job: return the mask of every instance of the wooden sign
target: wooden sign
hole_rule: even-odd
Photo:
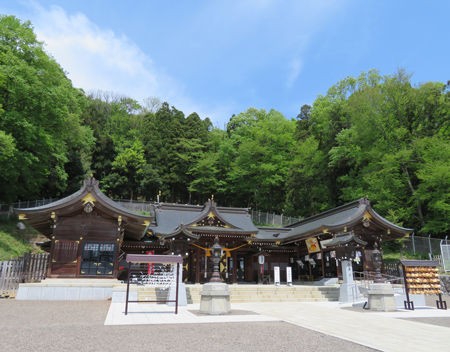
[[[316,237],[310,237],[305,240],[308,252],[309,253],[315,253],[320,252],[320,246],[318,241]]]

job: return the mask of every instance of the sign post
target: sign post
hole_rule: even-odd
[[[263,281],[264,272],[264,268],[265,256],[262,254],[261,253],[258,257],[258,262],[260,266],[259,277],[259,283],[262,283]]]
[[[288,286],[292,286],[292,269],[289,265],[287,268],[286,266],[286,270],[287,284]]]
[[[275,266],[274,269],[274,282],[276,286],[279,286],[280,284],[280,268],[279,266]]]

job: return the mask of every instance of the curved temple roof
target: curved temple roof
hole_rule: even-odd
[[[367,199],[363,198],[341,206],[310,217],[293,224],[287,227],[292,229],[287,239],[288,241],[304,238],[322,233],[328,233],[342,231],[346,232],[345,228],[348,228],[361,225],[367,228],[371,227],[378,229],[379,235],[387,239],[392,239],[402,237],[411,233],[413,229],[401,227],[390,222],[375,212]]]
[[[32,226],[46,236],[50,236],[52,232],[52,217],[67,216],[82,210],[88,203],[108,216],[116,219],[119,215],[122,221],[126,224],[125,229],[126,234],[135,239],[141,239],[145,233],[146,228],[151,221],[150,217],[141,215],[134,213],[115,202],[102,193],[98,185],[98,181],[92,177],[85,180],[83,185],[80,190],[69,196],[48,204],[42,206],[31,208],[16,208],[15,211],[18,215],[20,220],[25,220]]]
[[[401,227],[390,222],[382,217],[372,209],[370,203],[366,198],[355,201],[310,217],[284,228],[269,228],[263,227],[255,228],[247,208],[226,208],[216,207],[215,203],[210,200],[203,206],[168,204],[159,205],[155,211],[156,215],[155,223],[149,226],[149,231],[156,235],[165,237],[173,236],[182,232],[190,237],[195,233],[235,234],[250,235],[256,240],[267,242],[289,243],[326,233],[346,232],[348,229],[358,227],[365,233],[375,232],[379,236],[386,240],[402,237],[412,232],[412,229]]]
[[[155,223],[149,225],[148,230],[156,235],[165,237],[174,235],[183,232],[189,236],[195,233],[207,233],[227,235],[249,235],[256,234],[258,230],[253,223],[247,208],[237,208],[217,207],[213,200],[209,200],[204,206],[169,204],[160,204],[156,206],[155,213],[156,218]]]
[[[121,217],[125,224],[125,233],[129,239],[140,240],[146,235],[155,235],[159,237],[172,237],[181,233],[194,238],[204,235],[234,236],[243,238],[248,237],[268,243],[288,244],[325,233],[334,234],[357,228],[360,233],[372,233],[386,240],[402,237],[412,232],[412,229],[401,227],[386,220],[373,210],[368,200],[364,198],[318,214],[282,228],[258,228],[253,224],[248,208],[240,208],[218,207],[213,200],[209,200],[204,206],[171,204],[155,204],[155,219],[134,213],[116,203],[101,192],[98,186],[98,181],[91,177],[85,181],[80,190],[69,196],[52,203],[38,207],[15,209],[20,219],[26,220],[35,228],[47,236],[51,235],[52,216],[67,216],[83,209],[88,203],[92,203],[98,210],[111,217]]]

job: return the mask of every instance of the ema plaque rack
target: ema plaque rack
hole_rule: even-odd
[[[446,301],[442,301],[442,294],[439,276],[438,275],[438,261],[414,260],[402,260],[401,263],[403,267],[404,282],[405,282],[406,301],[404,301],[404,307],[408,310],[414,310],[414,302],[410,300],[409,294],[422,294],[429,295],[436,294],[439,298],[436,303],[438,309],[447,309]]]
[[[183,260],[182,256],[170,255],[155,255],[133,254],[127,254],[126,259],[128,264],[127,283],[126,301],[125,310],[125,315],[129,314],[128,313],[128,303],[175,303],[175,314],[178,314],[178,301],[180,270],[180,264],[182,264]],[[154,300],[150,301],[146,300],[145,301],[139,300],[129,300],[129,292],[130,282],[133,277],[133,273],[139,273],[142,271],[139,269],[132,269],[132,264],[142,264],[140,263],[149,264],[160,264],[169,265],[176,264],[176,279],[174,280],[176,284],[176,289],[175,300]],[[164,285],[167,285],[167,280],[164,278]],[[156,280],[159,282],[160,280]]]

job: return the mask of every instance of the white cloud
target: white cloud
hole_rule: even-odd
[[[100,29],[84,15],[80,13],[69,15],[59,7],[52,7],[49,11],[39,6],[37,18],[33,21],[38,38],[44,42],[48,51],[67,72],[74,85],[87,90],[106,90],[128,95],[135,97],[136,95],[143,96],[141,89],[148,91],[148,95],[156,94],[161,80],[153,66],[151,60],[135,45],[125,37],[119,37],[113,31]]]
[[[292,59],[289,65],[289,69],[287,79],[287,87],[290,88],[293,86],[300,74],[302,70],[303,66],[301,59],[297,58],[293,58],[295,59]]]
[[[150,97],[157,97],[175,106],[187,115],[195,111],[202,117],[209,117],[217,124],[219,120],[229,118],[219,114],[227,113],[227,109],[204,106],[194,101],[185,93],[182,85],[174,79],[157,68],[149,56],[145,53],[134,43],[125,36],[119,35],[112,30],[101,28],[91,21],[83,13],[68,14],[64,9],[55,6],[47,9],[35,4],[35,16],[32,20],[38,39],[44,42],[47,50],[63,68],[76,87],[81,88],[88,92],[101,90],[127,96],[140,101]]]
[[[245,0],[235,3],[215,2],[198,5],[174,23],[157,22],[155,26],[165,33],[155,38],[165,44],[142,50],[133,40],[118,32],[98,25],[82,12],[70,12],[58,6],[48,7],[32,2],[31,11],[28,15],[40,40],[45,41],[47,50],[65,70],[75,86],[82,88],[87,92],[100,90],[128,96],[142,102],[147,97],[157,97],[170,103],[187,115],[195,111],[202,117],[210,117],[216,126],[223,127],[233,113],[239,113],[251,106],[259,106],[263,101],[271,108],[283,111],[283,98],[277,93],[281,91],[280,83],[292,91],[297,90],[301,75],[311,61],[306,59],[310,43],[342,6],[341,0],[331,0],[324,2],[305,0],[297,2],[265,0]],[[274,91],[270,95],[260,86],[272,86]],[[124,17],[124,21],[134,20],[142,21],[140,16],[133,18]],[[279,73],[284,72],[284,83],[280,82]],[[161,62],[152,61],[152,52],[157,57]],[[162,47],[164,54],[154,51]],[[162,69],[161,63],[168,71]],[[204,29],[208,22],[208,30]],[[215,87],[208,91],[209,86]]]

